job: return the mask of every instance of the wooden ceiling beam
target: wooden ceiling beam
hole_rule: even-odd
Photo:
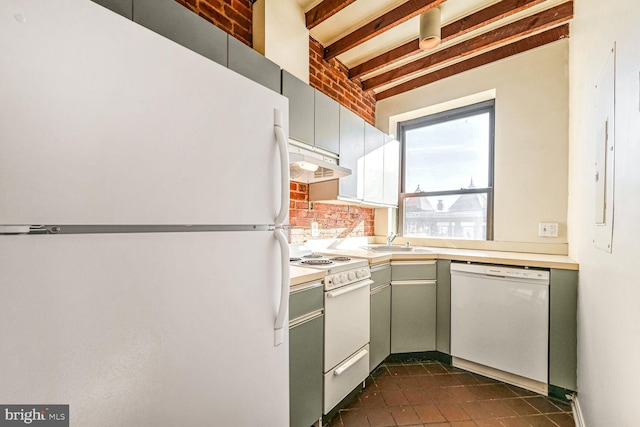
[[[340,11],[349,5],[355,2],[357,0],[325,0],[320,3],[305,13],[306,25],[307,29],[311,29]]]
[[[434,7],[438,6],[446,0],[409,0],[390,11],[366,24],[328,46],[324,49],[324,59],[328,60],[334,58],[339,55],[402,23]]]
[[[443,43],[500,20],[523,11],[529,8],[541,3],[546,0],[503,0],[486,8],[444,26],[441,31],[441,37]],[[349,71],[349,79],[356,79],[365,74],[373,72],[406,58],[422,52],[418,47],[419,39],[417,38],[400,46],[369,60],[351,68]]]
[[[402,83],[389,89],[380,92],[375,95],[377,101],[384,99],[421,87],[445,78],[512,56],[547,44],[569,37],[569,25],[565,24],[560,26],[515,42],[469,59]]]
[[[533,33],[542,31],[566,22],[573,17],[573,2],[570,1],[480,35],[429,55],[420,58],[414,61],[386,72],[362,81],[363,90],[372,90],[412,75],[426,71],[464,57],[475,54],[529,35]]]

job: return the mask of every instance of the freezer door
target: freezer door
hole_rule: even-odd
[[[247,232],[243,233],[171,233],[33,236],[0,236],[0,401],[4,404],[53,403],[70,405],[71,426],[255,426],[262,425],[285,426],[289,424],[288,333],[283,334],[284,342],[274,347],[274,322],[280,299],[279,247],[273,232]]]
[[[274,110],[279,110],[284,118],[283,129],[288,129],[288,99],[247,79],[92,2],[84,0],[17,0],[0,3],[0,145],[0,224],[273,224],[285,197],[288,206],[288,164],[283,167],[274,129]]]

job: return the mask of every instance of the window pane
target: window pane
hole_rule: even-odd
[[[403,222],[404,226],[403,237],[424,237],[455,238],[471,240],[486,240],[487,204],[487,193],[466,194],[449,196],[410,197],[404,198],[403,213]]]
[[[480,188],[488,187],[490,140],[490,115],[487,111],[480,114],[439,122],[416,129],[407,130],[405,134],[405,181],[404,192],[410,193],[418,191],[429,192],[433,191],[456,190],[472,186]]]

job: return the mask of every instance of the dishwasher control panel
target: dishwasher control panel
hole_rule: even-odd
[[[509,278],[514,278],[549,282],[550,275],[549,271],[543,270],[491,265],[473,264],[451,263],[451,271],[473,274]]]

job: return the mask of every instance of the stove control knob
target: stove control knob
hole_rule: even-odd
[[[350,280],[354,280],[356,276],[354,272],[350,271],[348,274],[349,281]]]
[[[347,276],[348,275],[344,273],[340,275],[340,279],[341,283],[345,283],[349,280]]]
[[[362,270],[358,270],[356,273],[357,278],[363,278],[365,276],[365,272]]]
[[[336,275],[335,277],[332,277],[328,279],[333,282],[333,284],[337,285],[340,284],[341,280],[340,282],[340,277]]]

